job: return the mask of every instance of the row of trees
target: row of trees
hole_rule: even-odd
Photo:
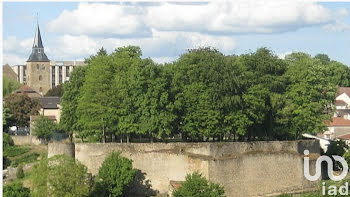
[[[350,86],[350,71],[348,67],[336,61],[332,61],[325,55],[318,55],[314,57],[304,53],[294,53],[289,55],[284,59],[279,58],[269,50],[265,48],[259,49],[255,52],[241,55],[224,55],[213,48],[203,48],[190,50],[173,63],[157,64],[150,59],[141,58],[142,53],[139,47],[129,46],[116,49],[113,53],[107,54],[103,48],[95,55],[86,60],[88,66],[75,69],[70,77],[70,81],[64,84],[64,93],[62,99],[63,110],[61,120],[62,126],[71,134],[75,133],[80,137],[94,141],[105,141],[106,137],[111,135],[129,141],[130,137],[148,137],[152,139],[164,140],[178,136],[185,140],[199,141],[218,140],[252,140],[295,139],[300,137],[302,133],[313,133],[322,131],[324,127],[324,121],[330,118],[333,110],[331,104],[335,97],[337,86]]]

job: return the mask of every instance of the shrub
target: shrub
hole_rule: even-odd
[[[8,133],[3,132],[3,146],[4,150],[9,147],[14,145],[14,143],[11,137]]]
[[[16,183],[9,184],[4,186],[3,189],[3,196],[6,197],[29,197],[30,195],[30,190],[27,188],[23,187],[22,183],[20,182],[14,182]]]
[[[173,196],[176,197],[190,197],[188,196],[195,197],[224,197],[224,188],[217,184],[207,181],[200,173],[196,172],[193,173],[186,176],[186,180],[181,184],[181,187],[173,192]]]
[[[341,140],[336,140],[338,141],[331,141],[327,149],[326,155],[331,157],[333,155],[343,156],[348,148],[349,148],[345,141]],[[340,162],[336,161],[333,160],[334,165],[334,169],[338,170],[343,168]]]
[[[98,173],[96,182],[92,196],[113,197],[124,196],[127,190],[134,178],[136,174],[136,170],[132,166],[132,160],[122,157],[119,152],[114,152],[106,158],[100,168]]]
[[[327,149],[326,155],[330,156],[333,155],[343,156],[347,149],[349,148],[345,141],[341,140],[336,140],[338,141],[331,141]]]
[[[19,179],[24,178],[24,173],[23,166],[21,165],[17,168],[16,177]]]
[[[32,191],[31,195],[35,197],[58,196],[68,196],[81,197],[89,195],[90,183],[90,179],[87,173],[87,168],[74,159],[68,156],[64,155],[58,155],[48,159],[42,159],[38,165],[34,166],[32,173],[31,178],[33,184]],[[48,189],[47,185],[51,185]]]
[[[53,132],[57,131],[58,129],[58,125],[47,117],[41,115],[39,119],[34,121],[34,127],[33,132],[35,136],[42,140],[48,141],[51,139]]]

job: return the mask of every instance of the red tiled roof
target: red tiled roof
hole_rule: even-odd
[[[350,140],[350,132],[349,134],[345,134],[337,137],[338,138],[346,140]]]
[[[335,103],[335,105],[341,106],[345,106],[348,104],[342,100],[336,100]]]
[[[327,121],[326,120],[326,125],[329,126],[350,126],[350,120],[345,119],[342,117],[333,117],[331,122]]]
[[[339,87],[338,90],[337,96],[342,95],[340,94],[346,93],[350,98],[350,87]]]
[[[36,91],[34,90],[30,87],[27,85],[23,85],[23,86],[16,90],[16,92],[29,92]]]

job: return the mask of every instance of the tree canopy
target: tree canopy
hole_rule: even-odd
[[[30,116],[33,115],[37,115],[40,108],[39,102],[36,100],[34,100],[25,95],[20,95],[10,94],[4,98],[4,106],[9,109],[10,114],[12,114],[13,121],[12,124],[14,125],[9,125],[7,126],[27,127],[29,126]]]
[[[69,130],[90,141],[97,141],[104,142],[109,135],[111,139],[127,140],[148,137],[151,141],[178,138],[188,141],[252,140],[297,139],[304,133],[312,133],[321,132],[325,128],[324,121],[330,119],[333,111],[332,105],[338,86],[348,86],[350,79],[350,71],[348,67],[338,62],[329,59],[328,55],[318,55],[314,57],[304,53],[292,53],[282,60],[270,50],[266,48],[261,48],[254,52],[240,55],[225,55],[215,49],[209,47],[190,50],[182,55],[173,63],[158,64],[147,58],[142,58],[142,50],[137,46],[120,47],[109,55],[103,48],[96,54],[87,59],[87,67],[72,73],[71,80],[64,85],[64,92],[62,100],[62,123]]]
[[[46,96],[53,96],[62,97],[63,93],[63,84],[60,84],[56,86],[49,90],[45,95]]]
[[[33,130],[33,134],[39,138],[37,139],[40,139],[46,141],[46,142],[50,140],[52,136],[53,132],[57,131],[58,129],[58,125],[54,121],[49,119],[48,117],[41,115],[40,115],[38,119],[34,121],[33,126],[34,126]]]

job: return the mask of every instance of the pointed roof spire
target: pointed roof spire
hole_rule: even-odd
[[[34,44],[33,42],[32,52],[27,61],[28,62],[46,62],[50,61],[47,57],[44,51],[44,45],[43,47],[41,36],[38,22],[37,21],[37,25],[36,32],[34,38]]]
[[[40,31],[39,26],[39,24],[37,24],[37,27],[34,39],[33,48],[44,48],[42,42]]]

